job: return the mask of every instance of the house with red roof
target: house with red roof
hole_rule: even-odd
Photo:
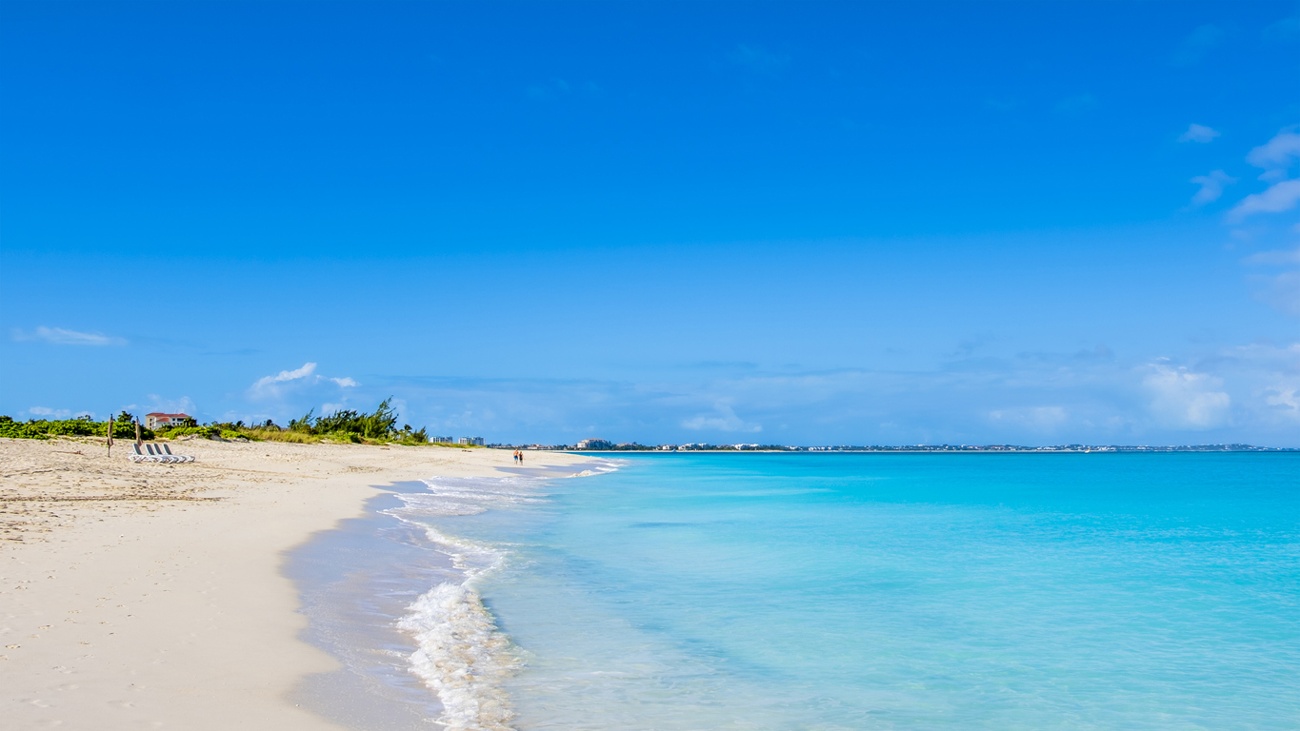
[[[172,414],[168,413],[154,412],[145,415],[145,426],[152,430],[167,426],[180,426],[191,425],[195,423],[194,418],[184,413],[178,413]]]

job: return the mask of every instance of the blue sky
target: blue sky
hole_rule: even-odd
[[[1300,447],[1300,3],[966,3],[8,2],[0,5],[0,412],[17,417],[182,409],[204,420],[287,418],[342,407],[367,409],[392,394],[405,420],[441,433],[516,442],[572,442],[588,436],[649,442],[907,443],[1249,443]]]

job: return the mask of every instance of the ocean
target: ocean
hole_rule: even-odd
[[[595,464],[582,478],[526,471],[494,479],[429,479],[373,501],[371,513],[293,552],[286,567],[302,589],[311,640],[341,658],[344,670],[309,680],[298,693],[302,702],[355,728],[635,730],[1062,729],[1300,729],[1300,453],[998,454],[629,454]]]

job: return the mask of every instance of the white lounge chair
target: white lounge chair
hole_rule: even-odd
[[[153,454],[151,450],[149,454],[142,453],[139,443],[133,443],[132,448],[132,453],[128,455],[131,460],[138,463],[143,462],[156,462],[161,461],[160,458]]]
[[[165,444],[158,445],[166,457],[170,457],[179,462],[184,463],[193,462],[196,458],[192,455],[176,455],[171,452],[169,445],[164,443]]]
[[[165,455],[159,446],[152,444],[146,444],[145,447],[148,454],[153,456],[158,461],[165,463],[174,463],[178,461]]]

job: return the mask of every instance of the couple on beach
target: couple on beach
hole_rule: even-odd
[[[513,456],[514,462],[517,464],[522,464],[524,458],[521,450],[515,449]]]

